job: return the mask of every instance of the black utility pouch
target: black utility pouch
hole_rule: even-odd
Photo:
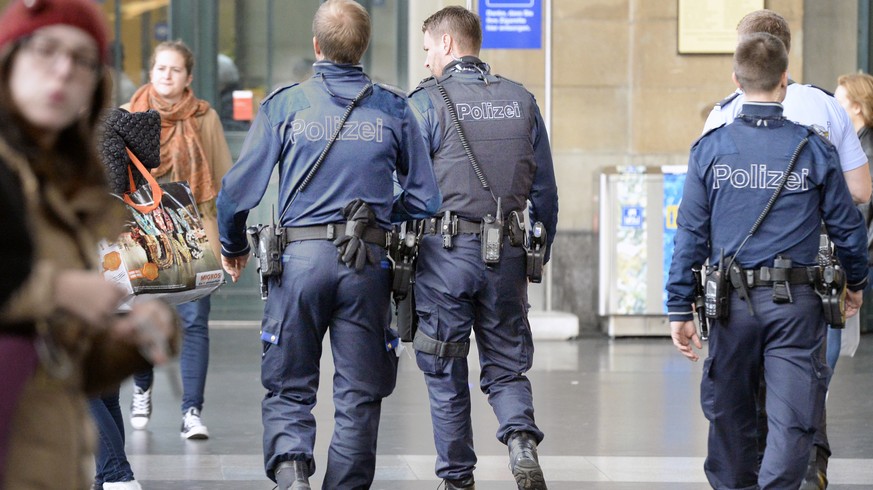
[[[793,303],[793,298],[791,292],[790,283],[788,276],[791,270],[793,264],[790,258],[778,255],[774,261],[774,266],[771,272],[773,283],[772,301],[777,304]]]
[[[507,226],[509,242],[512,247],[522,247],[526,246],[525,228],[523,216],[517,211],[513,211],[509,214]]]

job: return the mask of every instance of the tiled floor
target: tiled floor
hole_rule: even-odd
[[[575,341],[538,341],[534,367],[529,376],[533,382],[537,422],[547,435],[538,452],[551,489],[708,489],[702,469],[707,427],[698,402],[701,363],[692,364],[676,353],[668,339],[626,339],[584,338]],[[147,431],[128,431],[128,450],[133,468],[144,489],[273,489],[262,470],[260,403],[263,391],[259,381],[259,344],[256,328],[213,328],[210,367],[203,417],[212,437],[205,442],[180,440],[178,400],[167,377],[175,375],[173,369],[159,369],[155,389],[155,412]],[[374,489],[436,489],[439,483],[433,473],[434,454],[424,382],[411,356],[403,352],[397,390],[384,402]],[[829,401],[829,430],[834,451],[830,473],[831,489],[873,488],[873,336],[864,336],[856,358],[841,358],[832,386]],[[478,490],[515,489],[507,464],[506,447],[495,440],[496,422],[484,396],[478,390],[477,379],[471,379],[476,448],[480,460],[475,474]],[[331,360],[326,348],[317,414],[319,425],[316,453],[318,470],[312,481],[319,488],[332,427]],[[129,383],[122,388],[122,403],[128,404],[131,390]],[[478,375],[478,367],[472,362],[471,371]]]

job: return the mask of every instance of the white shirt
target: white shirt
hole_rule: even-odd
[[[860,141],[846,112],[835,98],[815,87],[796,83],[788,85],[785,99],[782,103],[784,110],[784,115],[787,119],[802,125],[811,126],[828,139],[836,147],[844,174],[867,163],[867,157],[860,145]],[[741,110],[745,98],[741,91],[737,90],[738,96],[722,107],[715,106],[705,122],[704,133],[719,126],[731,123]]]

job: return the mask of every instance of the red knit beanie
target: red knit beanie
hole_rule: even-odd
[[[107,33],[104,15],[94,0],[13,0],[0,17],[0,53],[9,44],[43,27],[60,24],[76,27],[86,32],[95,40],[104,64],[109,61],[107,45]]]

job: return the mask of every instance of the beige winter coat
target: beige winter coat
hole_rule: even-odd
[[[119,382],[132,373],[146,368],[148,364],[129,343],[109,338],[105,330],[92,327],[56,309],[52,290],[53,278],[64,269],[97,270],[97,242],[99,238],[117,236],[119,229],[112,218],[115,214],[105,185],[81,189],[68,199],[52,184],[40,184],[23,156],[14,152],[0,137],[0,160],[19,176],[26,202],[28,221],[35,246],[35,268],[25,285],[9,300],[0,314],[0,326],[16,324],[15,328],[33,330],[63,362],[52,363],[43,355],[39,367],[24,389],[12,422],[7,465],[5,488],[17,490],[60,488],[89,490],[93,475],[93,451],[95,447],[95,435],[86,403],[87,394],[94,394]]]

